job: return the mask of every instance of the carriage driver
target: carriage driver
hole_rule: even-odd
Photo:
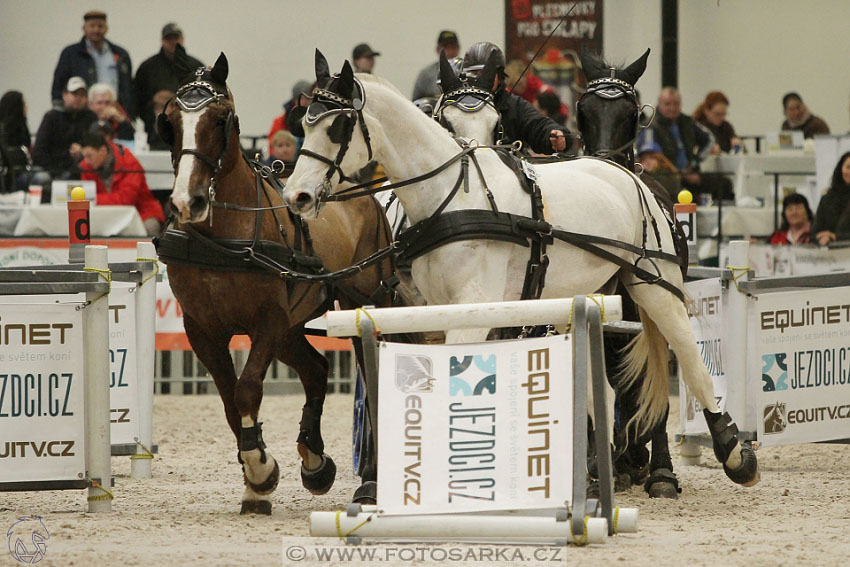
[[[483,68],[491,53],[496,52],[499,62],[493,89],[495,106],[501,115],[501,120],[504,136],[501,142],[506,144],[520,139],[524,146],[540,154],[549,154],[567,151],[573,147],[574,137],[570,131],[537,111],[532,104],[522,98],[507,91],[505,83],[507,77],[505,73],[505,57],[499,47],[489,42],[478,42],[469,47],[463,58],[463,72],[470,76],[477,76]]]

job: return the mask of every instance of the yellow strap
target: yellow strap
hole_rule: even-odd
[[[572,526],[572,522],[569,518],[568,520],[570,534],[573,539],[573,543],[578,546],[583,546],[587,545],[588,541],[588,521],[591,516],[584,516],[584,532],[580,538],[576,538],[575,534],[573,533]]]
[[[744,275],[746,275],[751,268],[749,266],[741,267],[726,266],[726,269],[732,272],[732,279],[737,291],[741,292],[740,287],[739,289],[738,279]]]
[[[83,304],[83,308],[84,307],[88,306],[101,299],[105,297],[110,293],[112,280],[111,273],[111,269],[100,269],[87,267],[83,267],[85,272],[91,272],[99,274],[102,278],[106,280],[108,284],[108,291],[92,300],[87,302]]]
[[[155,278],[159,271],[159,266],[158,259],[154,258],[137,257],[135,260],[137,262],[151,262],[154,264],[154,268],[153,273],[144,279],[140,282],[140,286],[145,284],[149,280],[152,278]]]
[[[605,316],[604,295],[602,294],[593,294],[586,296],[592,301],[599,306],[601,314],[601,322],[604,323],[606,322]]]
[[[153,459],[154,457],[153,453],[142,443],[140,442],[138,438],[134,438],[134,440],[138,445],[144,449],[145,453],[143,454],[134,454],[130,456],[130,460],[145,459]]]
[[[613,523],[613,533],[616,534],[618,533],[618,523],[620,507],[618,506],[614,508]]]
[[[104,492],[104,494],[98,495],[91,495],[87,497],[87,501],[99,501],[114,500],[114,494],[109,490],[97,481],[91,478],[86,477],[90,483],[91,487],[98,488]]]
[[[362,337],[361,320],[361,313],[364,313],[372,322],[374,328],[374,332],[376,335],[380,334],[380,330],[377,324],[371,314],[366,310],[362,308],[358,308],[355,310],[356,320],[357,336]]]
[[[343,511],[337,510],[335,516],[336,528],[338,537],[343,538],[347,537],[352,534],[361,527],[370,521],[375,514],[373,513],[369,515],[366,519],[356,526],[347,532],[343,533],[341,528],[341,524],[340,520],[342,512]]]

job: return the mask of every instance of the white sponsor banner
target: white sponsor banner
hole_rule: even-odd
[[[112,445],[133,444],[140,434],[137,360],[135,291],[136,283],[113,282],[109,296],[110,368],[110,405],[111,441]]]
[[[781,445],[850,438],[850,287],[759,294],[750,311],[748,397],[755,406],[758,440],[766,445]]]
[[[727,395],[727,381],[723,363],[727,349],[723,337],[723,325],[722,292],[720,278],[716,278],[690,282],[686,282],[685,287],[688,297],[688,313],[699,351],[712,379],[716,402],[721,413],[725,411]],[[703,416],[703,407],[695,398],[682,379],[680,369],[680,413],[683,433],[688,434],[708,433],[708,427]]]
[[[28,303],[26,297],[18,296],[19,303],[0,303],[0,433],[0,482],[9,482],[83,479],[85,475],[84,361],[82,311],[77,309],[79,304],[65,303]]]
[[[417,345],[382,343],[380,350],[379,459],[379,501],[386,514],[419,514],[561,507],[570,497],[572,479],[572,350],[569,335],[543,338],[456,345]]]

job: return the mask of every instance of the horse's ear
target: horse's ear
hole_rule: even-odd
[[[222,51],[211,70],[211,77],[217,84],[225,85],[229,70],[228,62],[225,55]]]
[[[499,52],[492,50],[476,82],[478,87],[489,92],[493,90],[495,80],[499,61]]]
[[[347,59],[343,65],[342,69],[340,73],[339,80],[334,90],[343,97],[354,99],[354,76],[353,69]]]
[[[187,78],[192,76],[195,70],[190,66],[185,49],[180,43],[177,43],[175,47],[174,62],[178,77],[178,82],[181,83]]]
[[[650,53],[650,49],[648,48],[645,53],[634,62],[620,72],[619,76],[622,80],[626,81],[632,85],[635,85],[637,81],[645,71],[648,57]]]
[[[317,48],[315,51],[315,71],[318,84],[321,88],[325,86],[325,81],[330,78],[330,72],[328,63],[326,58]]]
[[[587,82],[604,76],[609,70],[603,65],[602,65],[599,57],[592,53],[587,49],[586,45],[582,44],[582,49],[579,57]]]
[[[439,70],[440,85],[443,92],[446,93],[453,91],[462,87],[462,85],[448,61],[448,60],[443,49],[440,53]]]

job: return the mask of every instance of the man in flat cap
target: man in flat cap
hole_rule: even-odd
[[[180,78],[174,64],[175,49],[178,44],[184,45],[184,36],[182,28],[174,22],[168,22],[161,30],[161,48],[159,52],[142,62],[136,72],[134,84],[136,101],[139,115],[144,121],[149,144],[152,149],[169,149],[167,145],[161,140],[155,130],[155,101],[157,93],[164,93],[160,96],[165,98],[165,92],[169,93],[168,98],[176,92]],[[187,61],[192,69],[204,66],[202,62],[186,54]]]
[[[128,51],[104,38],[108,30],[106,12],[93,10],[84,14],[84,23],[82,28],[84,35],[80,42],[67,46],[61,53],[54,75],[51,92],[54,107],[59,108],[63,107],[62,92],[70,78],[76,76],[81,77],[89,87],[95,83],[106,83],[113,87],[118,97],[118,101],[132,118],[135,114],[131,77],[131,60]]]
[[[418,75],[414,86],[412,99],[415,100],[425,97],[439,97],[441,93],[437,82],[439,71],[439,55],[442,50],[445,50],[447,59],[451,61],[451,59],[458,56],[460,51],[460,47],[458,37],[455,32],[448,30],[443,30],[438,35],[436,47],[437,60],[433,63],[422,69]]]
[[[367,43],[361,43],[354,47],[352,55],[352,60],[355,72],[364,73],[372,73],[375,62],[374,58],[381,55],[379,52],[375,52]]]

